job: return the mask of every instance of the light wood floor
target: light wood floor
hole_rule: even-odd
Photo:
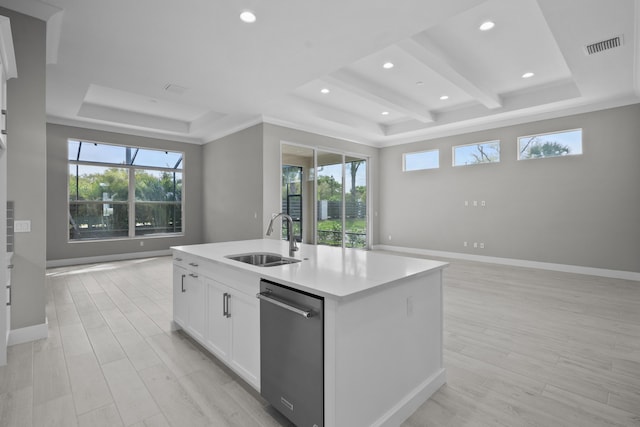
[[[453,261],[445,273],[445,364],[448,382],[406,422],[403,426],[640,426],[640,282],[636,282],[458,261]],[[287,425],[286,421],[270,408],[259,395],[180,332],[171,331],[171,258],[161,258],[52,269],[47,272],[49,339],[9,347],[7,367],[0,367],[0,426],[267,426]]]

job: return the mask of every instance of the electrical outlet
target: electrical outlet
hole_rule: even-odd
[[[478,247],[478,243],[476,242],[474,242],[473,247],[476,248]]]
[[[141,241],[139,242],[141,247],[144,246],[144,241]]]
[[[473,202],[473,206],[476,207],[478,206],[478,202],[474,200]]]
[[[484,249],[485,246],[484,243],[480,243],[480,249]]]
[[[389,233],[388,238],[388,240],[391,241],[392,239],[392,237]]]
[[[464,247],[467,247],[468,246],[468,242],[466,241],[464,241],[463,244]]]
[[[26,233],[31,232],[31,220],[14,220],[14,232],[17,233]]]
[[[486,207],[486,201],[482,200],[481,203],[481,207]]]
[[[465,200],[464,202],[464,206],[467,207],[468,207],[469,203],[468,200]]]

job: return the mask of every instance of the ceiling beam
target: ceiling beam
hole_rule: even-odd
[[[407,39],[397,44],[398,47],[425,65],[478,101],[486,107],[490,109],[496,109],[502,107],[502,101],[500,96],[485,88],[479,83],[474,81],[468,74],[460,71],[462,67],[456,67],[446,55],[422,33],[412,38]]]
[[[353,72],[343,69],[333,73],[322,79],[329,84],[341,88],[379,105],[384,109],[390,109],[403,114],[424,123],[429,123],[434,121],[434,117],[426,106],[398,94]]]

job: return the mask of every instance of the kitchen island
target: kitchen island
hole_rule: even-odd
[[[174,321],[251,385],[260,392],[260,308],[257,297],[260,278],[324,298],[324,425],[328,427],[357,426],[398,426],[409,416],[446,381],[442,360],[442,271],[446,263],[359,250],[301,244],[294,257],[301,262],[268,267],[261,267],[229,259],[227,256],[258,252],[288,255],[288,243],[280,240],[253,240],[173,247],[174,271]]]

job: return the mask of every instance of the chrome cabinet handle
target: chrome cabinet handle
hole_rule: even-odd
[[[182,261],[182,258],[177,257],[175,258],[174,259],[174,260],[179,262]]]
[[[261,300],[293,312],[303,317],[308,318],[312,317],[312,311],[307,309],[294,306],[285,301],[278,298],[274,296],[269,292],[262,292],[257,294],[256,293],[256,297]]]
[[[198,278],[198,275],[197,275],[193,273],[189,273],[189,276],[194,278]]]
[[[183,293],[187,291],[185,289],[184,286],[184,280],[186,276],[187,275],[183,274],[181,276],[181,290]]]
[[[7,306],[11,306],[12,291],[12,287],[11,286],[7,286],[7,288],[9,291],[9,298],[7,302],[6,303]]]
[[[189,265],[194,267],[198,267],[198,264],[193,262],[192,262],[190,263],[189,264]]]
[[[231,317],[231,315],[229,309],[229,300],[232,294],[224,292],[223,297],[223,316],[227,318]]]

